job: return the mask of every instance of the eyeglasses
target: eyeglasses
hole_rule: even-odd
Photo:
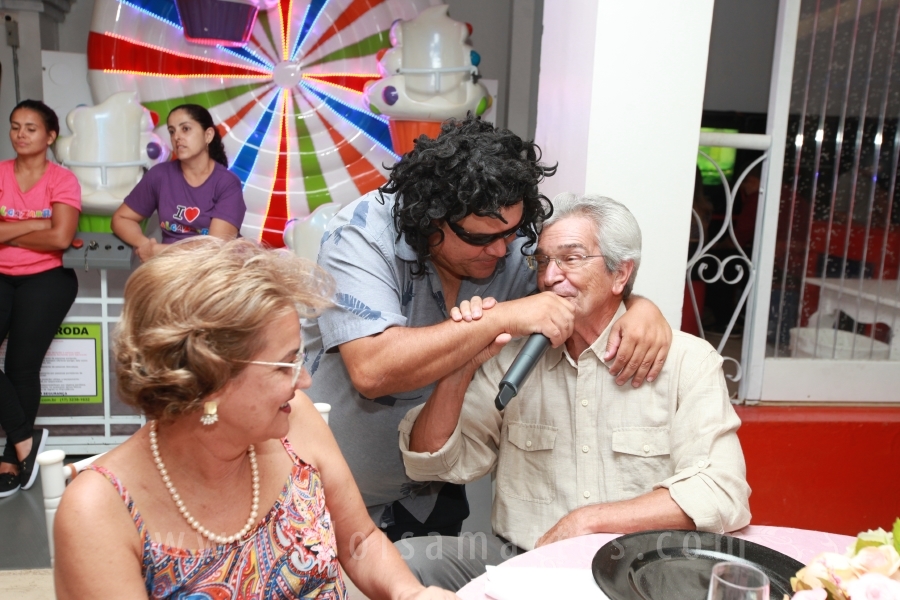
[[[456,223],[447,221],[447,225],[461,241],[474,246],[487,246],[499,239],[507,239],[517,234],[520,230],[524,222],[524,214],[522,220],[514,227],[508,230],[494,234],[484,234],[468,232]]]
[[[293,362],[288,363],[280,362],[254,361],[238,361],[248,364],[279,367],[292,369],[292,378],[291,383],[292,387],[296,385],[303,368],[306,358],[306,353],[302,345]]]
[[[571,254],[560,257],[553,257],[545,255],[530,255],[525,257],[527,263],[530,269],[540,272],[545,271],[551,261],[554,261],[561,270],[567,272],[580,268],[589,259],[602,257],[602,255],[592,255]]]

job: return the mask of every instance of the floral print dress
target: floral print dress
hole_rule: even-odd
[[[176,540],[153,540],[129,493],[113,473],[101,467],[88,467],[106,477],[119,493],[131,514],[143,542],[142,572],[149,597],[153,599],[171,598],[196,600],[310,598],[326,600],[343,600],[347,595],[337,557],[337,546],[332,522],[326,506],[323,486],[318,470],[298,457],[287,440],[283,438],[282,443],[294,462],[290,478],[273,507],[261,522],[241,539],[229,544],[221,544],[209,549],[189,550],[170,545]]]

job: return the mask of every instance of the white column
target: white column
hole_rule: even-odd
[[[29,99],[43,100],[42,67],[40,23],[40,16],[38,12],[21,10],[14,18],[18,19],[19,27],[20,48],[18,50],[20,93],[22,99]],[[4,72],[4,79],[6,79],[7,72]],[[12,76],[11,70],[8,75]]]
[[[655,301],[674,328],[680,327],[696,161],[714,0],[622,2],[618,0],[545,0],[536,139],[548,162],[559,162],[559,174],[543,184],[543,192],[551,197],[561,191],[607,195],[628,205],[639,221],[643,235],[643,257],[635,291]]]
[[[5,25],[5,16],[9,16],[18,23],[20,47],[17,49],[20,96],[22,100],[29,98],[43,100],[41,40],[40,31],[40,13],[43,9],[42,3],[36,0],[0,0],[0,66],[2,66],[2,82],[0,82],[0,120],[5,124],[16,103],[14,65],[12,49],[6,42]],[[0,140],[0,160],[14,158],[15,154],[5,135]]]
[[[541,15],[543,6],[539,0],[514,0],[512,7],[509,65],[507,115],[506,127],[522,137],[533,139],[537,105],[536,92],[539,76],[539,67]]]

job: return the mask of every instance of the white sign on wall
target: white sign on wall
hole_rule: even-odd
[[[97,396],[96,339],[54,339],[43,361],[41,372],[41,386],[42,396]]]

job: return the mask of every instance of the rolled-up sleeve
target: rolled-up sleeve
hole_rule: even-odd
[[[411,409],[399,425],[399,443],[407,474],[412,479],[418,481],[443,481],[460,484],[471,482],[492,471],[496,463],[503,415],[492,405],[497,385],[491,385],[491,381],[498,381],[489,374],[498,368],[493,359],[477,371],[467,391],[457,426],[444,446],[434,453],[413,452],[409,450],[410,433],[424,405]]]
[[[694,375],[681,380],[688,383],[679,392],[678,405],[670,432],[671,458],[675,467],[675,474],[654,486],[668,488],[672,498],[694,522],[698,530],[722,533],[742,528],[750,522],[749,499],[750,489],[746,481],[746,467],[737,432],[741,422],[730,402],[722,368],[722,358],[713,350],[704,356],[697,366]]]

